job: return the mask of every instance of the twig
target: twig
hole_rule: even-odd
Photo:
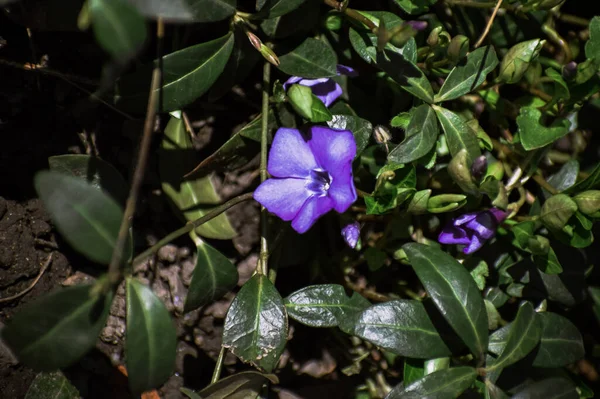
[[[547,191],[551,194],[554,195],[558,194],[558,191],[545,180],[541,175],[537,174],[536,174],[532,176],[533,180],[541,187]]]
[[[156,66],[153,71],[147,111],[143,134],[138,157],[133,176],[131,186],[119,232],[108,269],[108,279],[111,284],[118,284],[122,274],[121,266],[123,259],[123,254],[129,233],[130,226],[134,215],[138,196],[142,183],[149,155],[152,133],[154,130],[158,99],[158,91],[161,78],[161,71],[159,66]],[[159,43],[164,35],[164,23],[160,17],[157,22],[157,36]]]
[[[200,218],[192,222],[189,222],[184,226],[172,232],[136,257],[133,261],[133,265],[136,266],[155,253],[163,246],[177,238],[192,231],[195,228],[213,219],[232,207],[242,202],[249,200],[253,198],[253,193],[246,193],[231,199],[223,204],[216,207]]]
[[[484,31],[476,43],[475,42],[474,48],[478,48],[483,42],[483,41],[488,34],[492,26],[497,13],[501,6],[503,2],[503,0],[498,0],[498,1],[486,26]]]
[[[270,81],[271,64],[265,61],[263,69],[262,96],[261,141],[260,172],[261,182],[264,182],[267,178],[267,148],[268,134],[269,112],[269,103]],[[260,252],[257,272],[266,275],[268,271],[268,210],[263,206],[261,206],[261,225]]]
[[[557,13],[557,17],[560,21],[587,28],[589,25],[589,20],[584,18],[569,14]]]
[[[0,298],[0,303],[5,303],[19,298],[23,296],[33,289],[49,266],[50,266],[52,262],[52,258],[53,254],[51,253],[47,258],[41,268],[39,273],[32,283],[31,283],[29,287],[18,293],[9,297],[4,298]]]

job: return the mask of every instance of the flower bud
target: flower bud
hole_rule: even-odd
[[[522,42],[517,44],[510,49],[504,57],[500,66],[500,73],[499,78],[502,82],[509,83],[517,83],[523,76],[529,67],[532,61],[537,57],[545,42],[545,40],[537,39]]]
[[[443,29],[443,27],[442,26],[438,26],[431,31],[427,39],[427,44],[432,47],[438,45],[439,41],[439,36]]]
[[[462,35],[457,35],[451,40],[447,50],[448,56],[451,62],[456,63],[461,59],[466,56],[469,50],[469,40],[466,36]]]
[[[391,134],[388,128],[382,125],[377,125],[373,130],[373,136],[376,142],[380,144],[384,144],[389,142],[391,139]]]
[[[460,208],[466,204],[466,196],[461,194],[442,194],[429,198],[427,205],[428,212],[433,213],[439,213],[450,212],[456,210]]]
[[[578,194],[573,199],[577,205],[579,211],[586,215],[591,216],[596,216],[600,210],[600,190],[589,190]]]
[[[488,164],[487,163],[487,158],[483,155],[481,155],[474,160],[470,168],[471,174],[476,181],[479,181],[483,176],[486,173]]]
[[[573,61],[572,61],[562,67],[562,77],[567,80],[571,80],[576,76],[577,72],[577,63]]]
[[[342,228],[341,233],[346,243],[350,248],[354,249],[357,245],[360,238],[360,226],[358,222],[355,221],[346,225]]]
[[[258,38],[259,37],[249,31],[246,31],[246,34],[253,47],[256,48],[267,61],[275,66],[279,66],[280,62],[276,54]]]
[[[338,13],[329,13],[325,19],[325,26],[328,30],[335,31],[339,30],[341,28],[342,24],[342,18],[340,14]]]

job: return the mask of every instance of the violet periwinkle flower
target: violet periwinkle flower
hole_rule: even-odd
[[[347,245],[353,249],[357,247],[358,241],[360,237],[360,227],[359,223],[355,221],[356,222],[349,223],[342,228],[341,233]]]
[[[462,251],[466,254],[470,254],[480,249],[486,241],[494,237],[499,224],[507,217],[507,213],[497,208],[492,208],[489,210],[467,213],[460,216],[454,219],[443,229],[438,238],[439,242],[445,244],[454,244],[467,245]]]
[[[294,84],[299,84],[303,86],[310,87],[314,95],[322,101],[326,107],[329,107],[335,100],[341,96],[342,92],[341,86],[331,78],[306,79],[298,76],[292,76],[283,84],[284,90],[287,91],[290,86]],[[357,76],[356,71],[350,67],[337,64],[337,75]]]
[[[304,233],[315,223],[318,218],[333,209],[340,213],[345,212],[358,196],[353,182],[352,163],[356,153],[356,144],[352,132],[345,130],[336,130],[321,126],[311,126],[305,133],[293,128],[280,128],[276,133],[269,154],[267,169],[272,177],[261,184],[254,193],[254,198],[270,212],[287,221],[292,221],[292,226],[298,233]]]

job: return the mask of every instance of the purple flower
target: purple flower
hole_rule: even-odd
[[[356,144],[352,132],[344,130],[336,130],[321,126],[312,126],[305,132],[290,128],[280,128],[276,133],[270,150],[267,168],[272,177],[261,184],[254,193],[254,198],[270,212],[287,221],[292,221],[292,226],[298,233],[304,233],[314,224],[319,217],[333,209],[340,213],[345,212],[358,196],[353,182],[352,163],[356,153]]]
[[[360,237],[360,227],[359,223],[355,221],[346,225],[342,228],[341,233],[345,241],[350,248],[356,248],[356,246]]]
[[[314,95],[316,96],[328,107],[338,98],[342,95],[342,89],[338,83],[337,83],[331,78],[306,79],[298,76],[291,76],[283,85],[284,89],[287,91],[290,86],[294,84],[299,84],[303,86],[310,87]],[[337,75],[357,76],[357,73],[350,67],[337,64]]]
[[[439,242],[445,244],[454,244],[467,245],[462,251],[466,254],[470,254],[481,248],[486,241],[494,237],[497,228],[506,217],[508,213],[496,208],[491,208],[490,210],[467,213],[454,219],[443,229],[438,238]]]

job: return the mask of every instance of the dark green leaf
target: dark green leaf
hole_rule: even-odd
[[[424,360],[418,359],[404,358],[403,379],[403,385],[406,387],[425,376]]]
[[[354,329],[353,334],[395,354],[408,357],[425,359],[435,357],[447,356],[451,353],[434,326],[422,302],[405,300],[393,300],[388,302],[374,305],[363,311],[357,318]]]
[[[385,50],[377,53],[377,65],[405,90],[427,103],[433,103],[433,90],[428,79],[418,67],[408,60],[406,56],[389,50]]]
[[[437,106],[433,106],[439,121],[445,134],[446,139],[451,155],[456,156],[464,148],[467,152],[469,162],[471,162],[481,154],[477,136],[459,115],[445,108]]]
[[[114,246],[117,238],[123,214],[122,210],[118,203],[109,196],[92,185],[79,178],[66,175],[53,171],[40,171],[35,178],[35,187],[58,230],[67,242],[79,252],[96,262],[104,264],[110,263]],[[131,243],[125,246],[125,253],[122,259],[127,260],[131,255]]]
[[[356,116],[348,115],[334,114],[331,120],[327,124],[331,129],[348,130],[352,132],[356,141],[357,151],[356,153],[358,157],[367,146],[372,133],[373,125],[367,120]]]
[[[236,10],[236,0],[171,0],[167,1],[161,0],[128,0],[131,4],[135,5],[142,14],[152,18],[156,18],[160,17],[166,21],[173,22],[213,22],[222,20],[233,15]]]
[[[465,62],[456,66],[449,74],[439,92],[434,98],[434,102],[441,102],[455,99],[469,93],[474,90],[484,82],[488,73],[489,73],[498,65],[498,60],[493,46],[485,46],[477,49],[469,54],[466,58]]]
[[[399,163],[408,163],[423,157],[435,146],[439,130],[434,110],[427,104],[422,104],[413,111],[410,121],[406,131],[406,136],[405,140],[391,151],[388,158],[391,161]]]
[[[487,369],[492,370],[505,368],[523,358],[533,350],[540,341],[542,326],[533,307],[530,302],[525,302],[520,307],[506,339],[506,344],[503,350],[495,362]]]
[[[579,395],[573,382],[567,378],[563,377],[552,377],[528,385],[523,389],[513,395],[511,399],[579,399]]]
[[[563,272],[563,269],[561,264],[553,249],[552,250],[551,246],[546,254],[537,254],[533,255],[533,259],[536,266],[542,271],[548,274],[559,274]]]
[[[57,372],[42,373],[38,374],[33,381],[30,386],[24,399],[79,399],[81,396],[76,387],[66,378],[62,372],[56,371]]]
[[[378,40],[377,35],[365,26],[359,26],[351,26],[349,30],[349,39],[353,48],[362,59],[369,63],[376,62],[377,54]],[[382,21],[387,31],[399,29],[404,25],[404,21],[399,17],[391,12],[383,11],[372,11],[368,12],[360,11],[362,15],[369,19],[378,27]],[[402,50],[388,42],[385,47],[389,50],[396,52],[402,53]]]
[[[567,84],[560,73],[554,69],[548,68],[545,72],[548,77],[552,79],[555,83],[554,93],[552,101],[554,103],[561,99],[569,99],[570,95],[569,88]]]
[[[128,194],[128,186],[121,174],[110,164],[99,158],[87,155],[79,154],[64,154],[66,155],[52,156],[47,159],[51,170],[81,178],[97,188],[103,190],[110,195],[119,203],[124,205]]]
[[[2,338],[21,362],[31,368],[42,371],[51,371],[67,367],[77,361],[87,352],[93,348],[101,331],[107,320],[113,296],[112,291],[103,297],[92,294],[93,285],[80,285],[58,290],[46,296],[41,297],[21,309],[12,319],[2,331]]]
[[[88,0],[87,5],[96,39],[105,51],[111,54],[114,60],[121,63],[125,62],[134,57],[136,53],[140,50],[146,40],[147,30],[144,18],[140,15],[136,9],[123,0]]]
[[[355,291],[352,295],[353,299],[356,295],[358,300],[352,300],[346,294],[344,289],[341,285],[329,284],[323,285],[315,285],[306,287],[291,294],[284,300],[287,312],[290,317],[304,324],[314,327],[334,327],[339,325],[344,319],[352,317],[355,314],[360,312],[371,304]]]
[[[456,398],[470,386],[475,380],[477,376],[476,369],[469,367],[456,367],[443,370],[437,371],[422,378],[405,387],[401,384],[395,387],[386,397],[386,399],[418,399],[422,398],[433,399],[441,399]]]
[[[193,221],[203,216],[211,210],[213,206],[221,202],[220,198],[216,191],[212,181],[212,175],[198,178],[184,179],[184,175],[192,169],[195,164],[195,152],[191,139],[184,126],[184,122],[180,117],[172,116],[165,129],[159,153],[159,169],[163,191],[172,202],[177,211],[181,213],[187,221]],[[220,239],[231,239],[237,235],[226,214],[221,214],[210,221],[196,228],[196,233],[204,237]]]
[[[220,298],[226,293],[235,287],[238,281],[238,273],[236,267],[222,254],[217,250],[205,242],[196,239],[197,249],[197,258],[188,293],[184,307],[185,312],[198,308]]]
[[[337,73],[337,58],[335,52],[323,41],[311,38],[307,38],[303,43],[288,53],[279,56],[280,64],[278,68],[286,74],[311,79],[335,76]]]
[[[598,188],[600,185],[600,164],[598,164],[588,176],[583,180],[568,188],[563,191],[564,194],[574,194],[588,190]]]
[[[273,18],[281,16],[286,14],[294,10],[300,6],[305,0],[267,0],[262,8],[261,7],[260,13],[261,15],[265,14],[265,18]]]
[[[164,305],[151,289],[132,278],[128,278],[126,283],[127,297],[127,329],[125,353],[130,389],[136,394],[140,394],[145,391],[159,386],[172,375],[175,363],[177,340],[175,327],[168,311]]]
[[[221,379],[219,381],[208,386],[192,396],[188,393],[183,391],[192,399],[196,398],[203,399],[247,399],[258,397],[263,385],[270,382],[276,384],[279,382],[277,376],[270,374],[264,374],[254,371],[243,371]]]
[[[181,108],[191,103],[205,93],[217,79],[225,67],[233,48],[234,36],[231,32],[226,35],[209,42],[199,44],[168,54],[162,58],[162,87],[157,90],[156,95],[160,90],[161,100],[159,105],[162,111],[173,111]],[[131,75],[127,75],[121,78],[118,83],[118,95],[115,100],[119,106],[124,108],[142,112],[146,110],[148,97],[148,87],[151,81],[152,72],[157,61],[154,61]]]
[[[275,38],[282,38],[297,34],[301,32],[307,32],[313,29],[319,18],[319,3],[314,1],[306,1],[296,9],[282,16],[266,19],[260,25],[264,33],[269,36]],[[302,21],[302,23],[297,23],[297,21]]]
[[[590,38],[585,45],[585,54],[588,59],[593,59],[596,61],[600,61],[600,16],[594,16],[591,20],[589,26]]]
[[[542,207],[539,217],[546,227],[553,231],[561,231],[568,221],[574,215],[578,208],[576,203],[567,195],[563,194],[557,194],[545,201]]]
[[[571,124],[567,118],[558,118],[548,127],[544,126],[540,120],[542,116],[541,111],[534,107],[521,107],[519,115],[516,120],[519,130],[518,130],[521,143],[525,149],[529,151],[535,149],[540,148],[552,143],[558,139],[568,134]]]
[[[243,361],[270,372],[276,365],[285,346],[287,337],[288,323],[285,306],[279,293],[267,277],[261,274],[256,274],[241,288],[231,305],[226,316],[223,335],[223,346],[228,348]]]
[[[488,321],[484,302],[475,282],[467,270],[453,258],[439,249],[416,243],[409,243],[402,246],[419,279],[444,317],[475,356],[482,359],[487,347],[488,337],[487,333]]]

